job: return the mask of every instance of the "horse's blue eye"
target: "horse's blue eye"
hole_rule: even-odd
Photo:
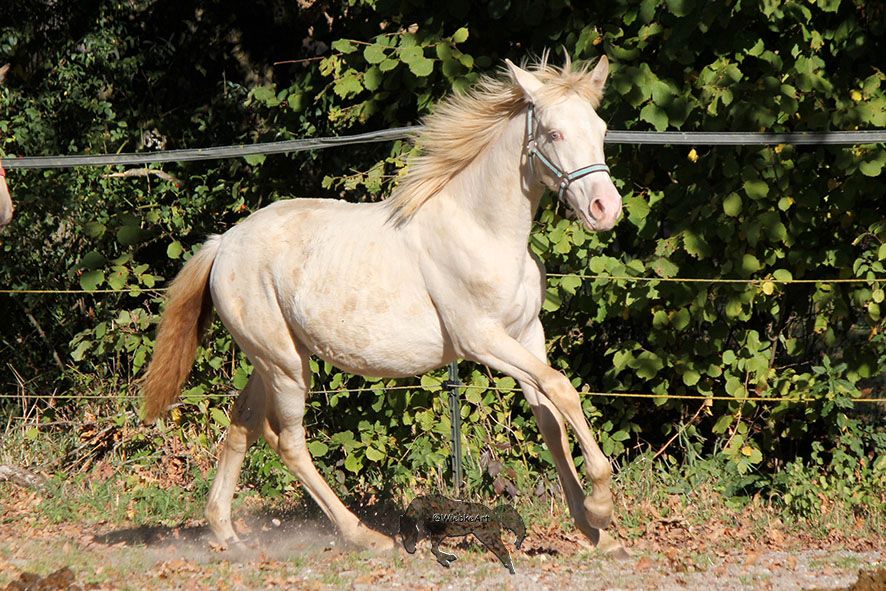
[[[550,132],[550,139],[553,141],[559,141],[563,139],[563,134],[559,130],[555,130]]]

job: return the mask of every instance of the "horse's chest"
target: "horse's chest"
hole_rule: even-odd
[[[517,291],[510,304],[506,305],[503,311],[502,320],[509,333],[513,336],[519,335],[538,315],[541,308],[543,294],[536,284],[529,285],[523,284]]]

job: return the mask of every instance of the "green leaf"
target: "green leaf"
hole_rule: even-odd
[[[355,473],[359,473],[363,466],[362,463],[362,459],[355,454],[351,453],[345,457],[344,467],[349,471]]]
[[[742,398],[747,396],[747,390],[738,378],[731,376],[726,378],[726,390],[729,395],[738,398]]]
[[[363,90],[363,86],[356,72],[350,70],[347,74],[338,79],[334,85],[333,89],[336,95],[344,98],[358,94]]]
[[[433,72],[433,67],[434,63],[433,60],[423,57],[413,61],[408,64],[410,71],[418,77],[425,77],[429,75]]]
[[[663,131],[667,129],[668,123],[668,116],[664,109],[653,103],[649,103],[640,111],[640,118],[643,120],[648,122],[654,126],[657,131]]]
[[[88,340],[84,340],[79,343],[75,349],[71,352],[71,356],[74,361],[82,361],[88,351],[92,346],[93,342]]]
[[[213,421],[222,427],[228,427],[230,424],[230,420],[226,413],[217,407],[213,407],[210,411],[210,415]]]
[[[128,246],[131,246],[139,242],[141,231],[138,225],[132,224],[130,225],[126,225],[118,229],[116,235],[117,241],[121,244]]]
[[[84,229],[87,235],[92,238],[99,238],[104,234],[106,230],[106,225],[96,221],[87,222],[84,226]]]
[[[668,259],[659,256],[649,267],[660,277],[671,277],[676,276],[679,271],[679,267]]]
[[[82,257],[79,264],[79,268],[94,270],[99,268],[105,265],[107,261],[106,257],[96,251],[90,251]]]
[[[266,159],[266,155],[262,154],[250,154],[244,156],[244,160],[251,166],[257,166],[263,163]]]
[[[709,245],[705,239],[701,234],[697,234],[690,231],[686,231],[683,236],[684,240],[684,247],[689,254],[700,260],[704,259],[711,255],[712,251]]]
[[[733,421],[733,415],[727,414],[720,417],[712,428],[712,431],[717,434],[721,434],[725,433]]]
[[[265,86],[257,87],[252,90],[252,94],[256,101],[266,104],[273,103],[276,99],[276,87],[272,85],[270,86]]]
[[[730,298],[726,304],[724,310],[728,318],[737,318],[742,312],[742,304],[740,299],[736,298]]]
[[[648,351],[644,351],[634,359],[634,363],[638,376],[645,379],[652,379],[664,367],[664,363],[655,353]]]
[[[750,254],[744,254],[742,260],[741,266],[743,271],[747,274],[751,274],[760,270],[761,269],[761,265],[758,259],[754,255]]]
[[[582,280],[578,276],[569,274],[563,277],[560,282],[560,286],[567,292],[574,295],[581,284]]]
[[[331,46],[333,50],[337,51],[344,54],[348,54],[352,53],[358,49],[350,40],[346,39],[339,39],[332,42]]]
[[[183,251],[183,245],[177,240],[175,240],[168,245],[166,250],[168,258],[173,259],[179,259]]]
[[[691,369],[684,372],[682,376],[682,379],[685,385],[689,386],[693,386],[699,382],[700,374],[696,371]]]
[[[556,311],[562,305],[562,301],[559,295],[555,289],[548,288],[545,293],[545,300],[543,304],[543,309],[549,312]]]
[[[610,437],[613,440],[619,442],[629,439],[630,435],[627,430],[621,429],[611,434]]]
[[[377,44],[370,44],[365,47],[363,51],[364,60],[371,64],[379,64],[386,59],[386,55],[382,46]]]
[[[329,448],[326,444],[320,441],[311,441],[308,445],[309,451],[312,457],[317,458],[325,456],[327,453]]]
[[[454,43],[463,43],[468,39],[469,35],[469,31],[466,27],[462,27],[457,30],[452,36],[451,38]]]
[[[726,214],[732,217],[737,217],[740,213],[742,209],[742,201],[740,196],[733,192],[726,197],[723,202],[723,209]]]
[[[241,390],[246,387],[249,379],[249,374],[243,367],[238,367],[233,376],[232,381],[233,385],[237,390]]]
[[[859,166],[859,170],[865,175],[869,177],[878,177],[882,170],[884,163],[878,160],[872,161],[866,161],[862,162]]]
[[[402,49],[399,54],[401,60],[405,63],[409,64],[420,59],[424,58],[424,53],[422,48],[418,46],[411,46]]]
[[[382,72],[387,72],[393,70],[399,63],[398,61],[390,58],[386,58],[378,64],[379,70]]]
[[[773,276],[776,280],[781,281],[789,281],[793,279],[791,272],[785,269],[778,269],[773,272]]]
[[[752,179],[750,180],[746,180],[743,184],[744,191],[750,198],[756,200],[765,198],[769,191],[769,186],[765,181]]]
[[[113,289],[119,290],[125,288],[129,274],[129,270],[124,267],[119,267],[110,274],[107,278],[108,285]]]
[[[367,447],[365,454],[366,458],[374,462],[378,462],[386,457],[384,453],[378,450],[373,447]]]
[[[363,84],[367,90],[374,91],[378,89],[382,81],[382,74],[381,69],[377,66],[373,66],[364,73],[363,80]]]
[[[762,54],[765,47],[763,41],[759,38],[751,48],[747,50],[747,54],[754,57],[758,57]]]
[[[301,112],[305,107],[305,94],[298,92],[289,95],[287,99],[287,103],[292,110],[296,112]]]
[[[689,310],[685,308],[680,308],[673,316],[671,320],[674,327],[677,331],[681,331],[685,329],[689,324],[691,320],[691,316]]]
[[[104,271],[98,270],[84,272],[79,281],[81,288],[88,291],[92,291],[98,288],[105,280],[105,276]]]

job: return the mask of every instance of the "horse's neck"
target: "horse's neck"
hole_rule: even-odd
[[[529,175],[523,150],[525,128],[524,119],[518,116],[508,122],[495,142],[460,173],[445,188],[439,198],[448,200],[447,209],[453,208],[462,216],[468,217],[487,234],[489,238],[501,248],[514,248],[525,250],[535,213],[543,191],[542,186]],[[463,219],[448,219],[435,218],[435,223],[463,223]]]

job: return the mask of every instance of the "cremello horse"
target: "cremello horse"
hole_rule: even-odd
[[[382,550],[394,547],[394,539],[368,528],[343,504],[316,469],[307,447],[303,422],[310,381],[309,356],[313,354],[350,373],[386,377],[413,376],[438,368],[459,357],[481,363],[518,379],[554,459],[571,513],[579,529],[602,549],[624,552],[613,538],[601,530],[609,525],[613,510],[610,464],[592,435],[577,392],[565,376],[546,364],[545,335],[538,317],[545,289],[544,267],[527,248],[532,221],[545,186],[557,192],[590,231],[610,230],[621,216],[621,198],[603,163],[605,124],[596,112],[609,69],[605,56],[592,68],[552,67],[543,59],[529,71],[507,62],[509,76],[481,81],[470,93],[445,99],[427,119],[419,142],[424,150],[388,200],[358,205],[330,199],[299,199],[277,202],[253,214],[221,236],[211,236],[172,282],[152,361],[141,383],[145,421],[158,419],[179,396],[213,305],[227,328],[256,369],[236,402],[205,512],[212,530],[221,542],[238,541],[231,522],[231,503],[246,450],[262,433],[346,539],[361,547]],[[586,498],[572,459],[564,423],[569,423],[579,442],[593,490]]]

